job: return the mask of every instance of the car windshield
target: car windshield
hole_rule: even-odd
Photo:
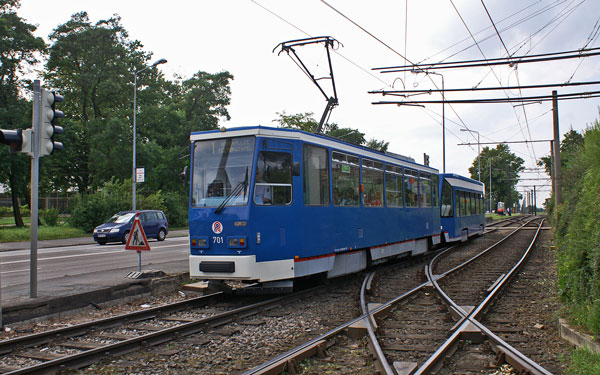
[[[119,224],[128,223],[130,220],[135,214],[136,213],[125,213],[123,214],[117,214],[110,218],[107,222],[108,223],[115,223]]]
[[[199,207],[219,207],[225,199],[228,206],[246,205],[248,201],[248,185],[254,152],[255,137],[232,138],[201,141],[195,142],[194,147],[192,179],[192,205]]]

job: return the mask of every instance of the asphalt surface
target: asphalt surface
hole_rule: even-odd
[[[12,290],[4,289],[0,299],[1,316],[3,325],[19,321],[60,315],[67,311],[77,310],[82,308],[96,305],[108,301],[139,297],[177,288],[183,280],[187,279],[187,259],[183,260],[179,259],[170,263],[161,264],[161,269],[165,272],[156,274],[151,272],[137,279],[126,278],[121,272],[114,272],[110,270],[82,275],[65,276],[44,280],[43,285],[38,281],[40,291],[37,298],[29,298],[28,290],[15,296]],[[38,241],[38,249],[55,248],[67,248],[72,246],[91,245],[95,244],[91,235],[87,237],[54,240]],[[20,242],[0,243],[0,259],[5,251],[30,250],[30,242]],[[178,238],[171,243],[180,243],[177,247],[181,252],[183,247],[189,248],[187,242],[180,237],[188,237],[188,230],[169,231],[166,243],[171,239]],[[8,265],[4,265],[3,272],[8,270]],[[111,245],[101,246],[110,250]]]
[[[91,235],[85,237],[51,240],[38,241],[38,248],[47,248],[62,247],[92,244],[96,244]],[[6,251],[30,249],[30,241],[24,241],[22,242],[12,242],[0,243],[0,252]],[[188,230],[176,230],[174,231],[169,231],[168,237],[179,237],[188,236]]]

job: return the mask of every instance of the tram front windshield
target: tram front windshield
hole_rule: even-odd
[[[194,142],[193,155],[192,188],[192,205],[198,207],[218,207],[226,200],[226,206],[238,206],[247,204],[249,196],[249,191],[255,143],[255,137],[240,137],[236,138],[230,138],[200,141]]]

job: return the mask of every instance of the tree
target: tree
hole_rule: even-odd
[[[91,24],[85,11],[73,15],[69,21],[57,27],[49,37],[52,42],[46,67],[45,78],[49,85],[59,91],[67,99],[60,106],[67,118],[62,121],[66,133],[60,137],[66,147],[63,151],[55,153],[41,164],[46,169],[39,176],[52,176],[46,185],[58,190],[74,187],[83,193],[101,186],[115,176],[123,178],[124,166],[131,157],[127,149],[131,142],[130,118],[132,110],[133,78],[132,71],[143,68],[146,61],[150,58],[149,54],[142,51],[140,41],[129,41],[127,33],[120,23],[121,19],[117,16]],[[150,69],[139,76],[139,86],[149,85],[147,89],[140,90],[140,103],[144,102],[148,95],[147,91],[160,90],[160,84],[156,78],[156,69]],[[109,157],[120,162],[107,163]]]
[[[373,138],[367,142],[365,138],[365,134],[357,130],[359,129],[345,128],[341,128],[335,123],[325,124],[323,131],[323,134],[336,138],[346,142],[370,148],[377,151],[384,152],[386,151],[390,142],[380,141]],[[287,128],[298,129],[307,132],[314,133],[318,127],[318,122],[312,117],[314,114],[310,112],[292,115],[288,115],[284,112],[276,114],[280,117],[273,121],[277,122],[281,128]]]
[[[570,131],[564,134],[564,138],[560,146],[560,150],[561,168],[564,169],[568,167],[573,159],[579,154],[581,148],[584,144],[584,136],[571,128]],[[552,175],[552,159],[550,155],[541,158],[537,163],[538,166],[542,166],[545,168],[547,175]]]
[[[492,149],[488,147],[484,147],[479,156],[481,164],[481,181],[487,185],[485,190],[489,191],[490,171],[491,168],[491,178],[492,194],[491,198],[493,202],[501,201],[506,203],[506,207],[510,207],[521,198],[521,194],[518,193],[515,188],[518,182],[518,173],[523,170],[524,160],[512,153],[506,144],[499,144],[496,148]],[[475,158],[472,165],[469,170],[472,179],[478,179],[478,160]],[[488,164],[488,168],[484,167]]]
[[[221,118],[229,119],[227,108],[231,94],[229,83],[234,77],[227,71],[213,74],[200,71],[187,80],[182,79],[172,82],[164,79],[156,68],[146,69],[152,54],[142,50],[141,42],[130,40],[118,15],[91,25],[86,12],[73,14],[69,21],[57,27],[50,36],[52,43],[46,76],[49,82],[65,96],[64,111],[68,117],[64,122],[64,135],[65,151],[54,154],[51,160],[44,161],[48,169],[46,175],[54,177],[45,185],[55,189],[75,187],[82,193],[96,191],[114,178],[121,181],[132,176],[132,151],[133,95],[136,88],[137,97],[136,120],[136,165],[146,169],[147,181],[140,186],[140,193],[165,189],[186,195],[185,189],[179,183],[178,173],[189,163],[189,136],[191,131],[216,129]],[[137,74],[137,88],[134,87],[134,78]]]
[[[15,13],[20,6],[19,0],[0,0],[0,127],[10,129],[31,127],[31,104],[20,95],[30,88],[31,82],[21,78],[27,68],[37,63],[39,55],[44,52],[45,44],[42,39],[34,36],[35,26],[27,23]],[[24,226],[19,207],[19,197],[26,197],[29,202],[27,190],[30,170],[29,165],[29,158],[21,154],[9,154],[8,148],[1,148],[0,153],[0,183],[7,185],[10,189],[15,225],[20,227]]]

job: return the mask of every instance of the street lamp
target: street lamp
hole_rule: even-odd
[[[133,118],[133,141],[132,139],[133,147],[133,169],[132,174],[133,178],[132,187],[132,210],[136,211],[136,123],[137,101],[137,80],[138,74],[148,69],[167,62],[167,59],[161,58],[149,66],[147,66],[139,71],[137,70],[134,71],[134,95]]]
[[[477,134],[478,153],[477,159],[478,161],[478,181],[481,181],[480,170],[480,135],[478,131],[476,131],[468,129],[460,129],[460,131],[464,131]]]
[[[443,139],[443,173],[446,173],[445,164],[445,106],[444,83],[444,76],[440,73],[433,72],[427,71],[420,69],[414,69],[410,72],[417,74],[415,73],[424,73],[427,75],[432,74],[441,76],[442,80],[442,88],[441,92],[442,96],[442,119],[443,135],[442,133]],[[433,84],[433,80],[429,77],[432,82]]]

